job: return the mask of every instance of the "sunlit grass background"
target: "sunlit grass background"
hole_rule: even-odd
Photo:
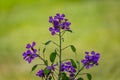
[[[92,68],[87,72],[90,72],[93,76],[93,80],[120,80],[120,1],[118,0],[0,0],[0,80],[40,80],[39,78],[35,76],[36,71],[32,73],[30,73],[31,67],[36,63],[38,59],[31,64],[29,64],[23,60],[22,55],[22,54],[25,50],[25,47],[27,43],[31,43],[31,42],[36,40],[37,44],[36,48],[43,47],[42,43],[45,42],[50,39],[55,40],[57,40],[57,37],[55,37],[51,36],[49,30],[48,32],[48,28],[51,26],[48,22],[48,18],[51,14],[52,16],[58,13],[62,13],[66,14],[66,16],[72,23],[71,28],[73,31],[72,35],[69,33],[65,34],[65,41],[64,46],[67,45],[72,44],[76,46],[78,55],[76,58],[69,48],[64,52],[63,57],[63,58],[67,58],[71,57],[79,60],[84,57],[83,56],[85,51],[89,51],[94,50],[101,53],[101,57],[100,61],[99,66]],[[46,55],[49,56],[49,52],[53,50],[55,46],[51,45],[47,47]]]

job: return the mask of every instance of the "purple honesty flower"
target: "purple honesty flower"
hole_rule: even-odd
[[[51,66],[47,66],[47,69],[54,71],[56,66],[58,66],[58,64],[55,64]]]
[[[65,72],[69,73],[69,76],[72,77],[75,75],[76,71],[77,70],[73,67],[71,62],[65,62],[61,64],[61,72]]]
[[[65,15],[63,14],[60,15],[58,12],[55,17],[54,15],[54,19],[58,19],[60,22],[60,20],[64,20]]]
[[[70,27],[69,27],[71,23],[67,21],[69,20],[67,19],[66,19],[64,14],[61,14],[61,16],[58,12],[54,17],[50,16],[49,18],[49,22],[53,24],[53,27],[50,27],[49,30],[50,31],[52,35],[54,35],[59,32],[60,32],[60,29],[65,30],[70,30]]]
[[[95,66],[93,65],[98,65],[99,57],[100,59],[100,54],[98,53],[93,52],[95,51],[91,51],[91,55],[90,56],[89,52],[85,52],[86,56],[85,55],[85,59],[81,60],[82,64],[87,68],[85,69],[90,69],[88,68]]]
[[[66,30],[70,30],[70,27],[69,27],[71,23],[70,22],[66,22],[66,21],[61,24],[62,29]]]
[[[53,19],[51,15],[49,18],[49,22],[52,23],[53,23]]]
[[[36,76],[43,77],[44,77],[44,69],[43,71],[42,69],[38,71],[36,75]]]
[[[23,59],[27,61],[29,62],[27,63],[31,63],[31,62],[34,58],[39,56],[40,55],[36,54],[37,50],[33,47],[37,44],[34,42],[31,44],[33,45],[29,44],[26,45],[27,51],[23,53]]]
[[[47,69],[55,71],[53,70],[55,69],[54,66],[48,66]]]
[[[54,35],[57,33],[55,32],[59,32],[59,29],[56,29],[52,27],[51,28],[50,26],[49,31],[51,31],[51,34]]]
[[[47,76],[52,72],[50,71],[55,71],[55,66],[59,65],[57,64],[55,64],[51,66],[48,66],[44,69],[50,70],[49,74],[45,74],[44,75],[44,70],[42,69],[37,72],[36,76],[43,77],[45,77],[47,75]]]
[[[31,49],[34,53],[38,52],[36,51],[38,50],[34,49],[34,46],[37,44],[34,42],[33,41],[31,46],[31,44],[27,44],[26,47],[27,49]]]

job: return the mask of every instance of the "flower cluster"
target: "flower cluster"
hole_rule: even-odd
[[[33,47],[37,44],[34,42],[31,44],[33,45],[29,44],[26,45],[27,51],[23,53],[23,60],[24,58],[27,62],[28,60],[28,63],[32,63],[31,62],[34,58],[39,56],[40,55],[36,54],[37,51],[38,50]]]
[[[66,19],[64,14],[61,14],[61,15],[58,13],[57,12],[56,16],[52,17],[51,15],[49,18],[49,22],[53,24],[53,27],[50,27],[49,30],[50,31],[52,35],[54,35],[58,32],[60,32],[60,29],[65,30],[70,30],[70,27],[69,27],[71,23],[67,21],[69,20],[67,19]]]
[[[42,69],[38,71],[36,75],[37,76],[42,77],[46,76],[44,74],[44,70]]]
[[[57,64],[51,66],[47,66],[44,70],[42,69],[37,72],[36,76],[44,78],[45,77],[49,77],[50,73],[53,73],[51,72],[55,71],[55,66],[57,66]],[[49,72],[47,74],[43,71],[47,70]]]
[[[44,80],[83,80],[83,78],[81,78],[80,74],[85,74],[80,72],[84,69],[84,67],[89,70],[89,68],[95,66],[93,65],[98,65],[99,57],[100,59],[100,54],[93,51],[89,52],[85,52],[85,57],[82,61],[81,59],[82,64],[80,64],[80,60],[78,61],[77,61],[73,59],[63,59],[62,57],[62,53],[66,48],[71,47],[71,49],[73,52],[73,53],[77,54],[76,49],[74,45],[70,45],[63,47],[62,44],[64,37],[62,36],[66,33],[64,32],[72,32],[69,27],[71,23],[67,21],[69,20],[67,19],[66,19],[64,14],[61,14],[57,13],[54,17],[50,16],[49,18],[49,22],[53,24],[53,26],[49,28],[49,32],[50,31],[52,35],[59,34],[59,43],[53,42],[55,41],[50,40],[43,44],[45,46],[42,51],[40,48],[37,52],[37,49],[34,48],[36,44],[35,42],[32,42],[32,44],[27,44],[26,47],[27,50],[23,53],[23,59],[29,63],[31,63],[35,58],[39,57],[39,58],[42,62],[42,63],[34,65],[32,68],[32,71],[34,71],[38,65],[43,65],[43,68],[39,70],[36,74],[36,75]],[[46,58],[45,54],[44,54],[46,50],[46,46],[50,44],[48,43],[53,43],[56,47],[54,51],[52,51],[49,57],[49,59]],[[91,80],[91,75],[88,73],[86,73],[88,77],[88,80]],[[36,54],[39,53],[41,53],[40,54]],[[43,55],[41,55],[42,52]],[[47,54],[46,54],[47,56],[49,55]]]
[[[98,65],[98,61],[100,57],[100,54],[98,53],[93,52],[95,51],[91,51],[91,55],[89,55],[89,52],[85,52],[86,56],[84,57],[86,58],[80,61],[82,62],[85,67],[86,65],[86,69],[90,69],[88,68],[95,66],[93,65]]]
[[[73,67],[71,62],[64,62],[63,64],[62,62],[61,69],[62,72],[67,72],[69,74],[70,78],[74,76],[76,72],[76,69]]]

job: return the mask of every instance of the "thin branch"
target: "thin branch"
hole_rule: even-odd
[[[39,57],[45,64],[46,61],[40,56]],[[46,64],[46,66],[47,66],[47,65]]]
[[[72,45],[69,45],[65,47],[61,50],[63,50],[71,46]]]
[[[45,55],[44,54],[45,50],[43,53],[43,58],[45,61]],[[46,47],[43,48],[46,50]]]
[[[53,41],[51,40],[52,43],[59,47],[61,46],[59,45]]]
[[[86,65],[82,66],[82,67],[76,74],[74,78],[78,77],[76,76],[80,74],[79,73],[83,70]]]
[[[66,31],[63,31],[61,37],[65,34]]]
[[[55,50],[59,52],[61,52],[56,48]],[[59,56],[58,52],[57,55],[58,56]]]
[[[40,55],[39,57],[40,59],[45,62],[45,61]]]
[[[40,56],[40,49],[39,47],[38,53]]]

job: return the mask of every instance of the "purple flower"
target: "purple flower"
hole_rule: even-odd
[[[60,29],[65,30],[70,30],[70,27],[69,27],[71,23],[67,21],[69,20],[67,19],[66,19],[64,14],[61,14],[61,16],[58,12],[54,17],[50,16],[49,18],[49,22],[53,24],[53,27],[50,27],[49,30],[50,31],[52,35],[54,35],[59,32],[60,32]]]
[[[66,22],[66,21],[61,24],[62,29],[66,30],[70,30],[70,27],[69,27],[71,23],[70,22]]]
[[[60,15],[58,12],[55,17],[54,15],[54,19],[58,19],[60,22],[60,20],[64,20],[65,15],[63,14]]]
[[[51,66],[47,66],[47,69],[54,71],[55,70],[55,66],[58,66],[58,64],[55,64]]]
[[[53,19],[51,15],[49,18],[49,22],[52,23],[53,23]]]
[[[47,69],[55,71],[53,70],[55,70],[54,66],[48,66]]]
[[[49,31],[51,31],[51,34],[54,35],[58,32],[59,32],[59,29],[56,29],[52,27],[51,28],[50,26]]]
[[[59,21],[58,20],[54,20],[53,23],[54,28],[57,29],[59,28]]]
[[[35,53],[38,51],[33,47],[37,44],[34,42],[31,44],[33,45],[29,44],[26,45],[27,51],[23,53],[23,59],[26,61],[28,61],[28,63],[32,63],[31,62],[35,57],[39,57],[39,55]]]
[[[38,71],[36,75],[36,76],[43,77],[44,77],[44,69],[43,71],[42,69]]]
[[[63,73],[64,69],[64,65],[65,66],[62,62],[61,67],[61,69],[60,69]]]
[[[71,62],[65,62],[61,64],[61,72],[65,72],[69,74],[70,77],[73,77],[75,75],[76,71],[77,70],[73,67]]]
[[[50,75],[51,72],[54,71],[55,71],[55,66],[58,66],[58,64],[55,64],[51,66],[46,66],[48,67],[44,68],[51,71],[47,74],[44,74],[44,70],[42,69],[37,72],[36,76],[43,77]]]
[[[85,52],[86,56],[85,54],[85,59],[81,60],[82,64],[87,68],[85,69],[90,69],[88,68],[95,66],[93,65],[98,65],[99,57],[100,59],[100,54],[98,53],[93,52],[95,51],[91,51],[91,55],[90,56],[89,52]]]
[[[70,77],[74,77],[75,74],[72,73],[71,72]]]
[[[34,42],[33,41],[31,46],[31,44],[27,44],[26,47],[27,49],[31,49],[34,53],[38,52],[36,51],[38,50],[34,49],[34,46],[37,44]]]

